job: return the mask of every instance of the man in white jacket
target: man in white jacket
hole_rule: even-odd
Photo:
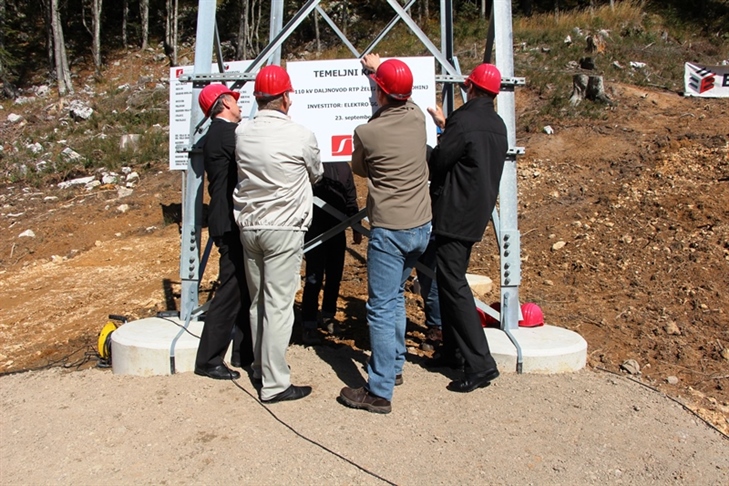
[[[250,317],[254,351],[253,381],[261,380],[260,398],[263,403],[270,403],[303,398],[311,393],[311,386],[296,386],[291,384],[289,368],[285,358],[294,320],[293,305],[296,292],[300,284],[300,271],[304,236],[312,220],[313,196],[312,185],[322,177],[323,170],[316,138],[311,131],[292,121],[287,114],[291,104],[289,93],[293,91],[288,73],[279,66],[271,65],[263,68],[256,77],[254,92],[259,111],[254,119],[240,125],[236,131],[236,159],[238,167],[238,183],[234,193],[234,215],[241,232],[241,240],[245,250],[247,280],[252,301]]]

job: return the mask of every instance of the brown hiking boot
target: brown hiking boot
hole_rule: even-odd
[[[427,331],[425,336],[427,340],[437,344],[441,343],[443,339],[442,331],[441,327],[430,326]]]
[[[442,334],[442,328],[434,326],[429,326],[425,334],[425,341],[421,343],[420,348],[425,351],[433,351],[442,344],[443,337]]]
[[[363,409],[375,413],[387,414],[391,412],[391,402],[377,396],[370,394],[368,390],[363,387],[355,388],[344,387],[340,392],[339,399],[343,404],[349,407],[357,409]]]

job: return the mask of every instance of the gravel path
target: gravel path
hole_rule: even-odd
[[[344,407],[334,400],[343,384],[354,386],[362,383],[361,364],[367,356],[348,347],[290,348],[288,355],[295,384],[312,384],[314,393],[302,401],[262,406],[255,398],[255,390],[245,376],[237,383],[212,381],[189,373],[166,377],[130,377],[96,369],[77,372],[52,370],[7,376],[0,379],[0,484],[349,484],[660,484],[729,485],[729,441],[664,396],[617,376],[587,371],[551,376],[504,374],[489,387],[463,396],[445,390],[449,377],[427,371],[416,362],[406,363],[404,385],[397,387],[391,415],[377,415]]]

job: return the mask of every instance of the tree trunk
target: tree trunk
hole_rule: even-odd
[[[173,43],[174,51],[174,55],[173,64],[176,65],[178,64],[177,53],[178,55],[178,38],[179,16],[179,0],[174,0],[174,20],[173,27],[174,25],[173,33],[173,37],[174,45]]]
[[[54,48],[52,24],[51,9],[50,0],[42,0],[41,5],[43,9],[44,21],[46,28],[46,40],[47,44],[46,46],[48,62],[48,68],[49,72],[53,72],[55,68],[54,59]]]
[[[92,53],[95,69],[95,74],[100,77],[101,73],[100,31],[101,21],[102,0],[93,0],[92,15],[92,26],[93,32],[92,49]]]
[[[123,9],[122,20],[122,44],[125,49],[128,43],[127,33],[127,29],[128,13],[129,12],[128,5],[128,0],[123,0],[123,4],[122,11]]]
[[[3,87],[2,91],[4,96],[8,98],[15,98],[15,91],[14,87],[10,81],[4,64],[3,63],[2,56],[0,56],[0,81]],[[0,0],[0,52],[5,51],[5,28],[6,8],[6,4],[5,0]]]
[[[55,67],[59,96],[64,97],[68,91],[69,94],[74,92],[70,77],[70,72],[68,64],[65,43],[60,16],[59,7],[59,0],[50,0],[50,4],[51,26],[53,34],[53,40]]]
[[[5,24],[5,0],[0,0],[0,52],[4,51]],[[5,86],[6,82],[6,74],[2,60],[2,58],[0,55],[0,80]]]
[[[316,46],[316,50],[317,54],[321,54],[321,47],[320,36],[319,23],[318,19],[319,15],[318,12],[314,11],[314,22],[315,32]]]
[[[247,50],[249,35],[249,0],[241,0],[241,11],[238,34],[236,58],[239,60],[247,59],[248,53],[248,48]]]
[[[141,31],[142,39],[142,43],[141,48],[145,50],[148,46],[149,26],[149,0],[140,0]]]
[[[255,8],[257,3],[258,9],[257,13],[254,17],[254,21],[253,34],[255,38],[255,48],[254,50],[257,54],[260,50],[260,28],[262,16],[262,0],[254,0],[253,8]],[[250,43],[253,45],[253,42]]]
[[[165,38],[164,45],[165,53],[169,58],[171,67],[177,65],[177,39],[178,17],[178,0],[166,0],[166,7]]]
[[[614,10],[615,6],[614,0],[610,0],[610,4],[611,10],[615,11]]]

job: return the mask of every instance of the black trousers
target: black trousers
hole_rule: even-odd
[[[343,272],[346,246],[346,237],[344,231],[335,235],[318,246],[306,252],[305,284],[302,299],[302,320],[305,324],[317,321],[318,302],[320,290],[324,287],[322,302],[322,313],[333,316],[336,312],[337,301]]]
[[[205,317],[205,321],[196,357],[196,366],[213,366],[222,364],[224,355],[234,334],[233,358],[240,358],[241,364],[246,365],[253,361],[253,355],[250,325],[250,311],[251,301],[246,280],[244,252],[238,230],[225,233],[222,237],[213,238],[220,255],[218,285]]]
[[[436,235],[437,272],[436,277],[438,286],[443,332],[443,352],[446,356],[453,357],[457,346],[465,361],[465,370],[468,374],[485,372],[496,368],[496,364],[491,354],[475,305],[473,295],[466,279],[466,275],[473,243]]]

